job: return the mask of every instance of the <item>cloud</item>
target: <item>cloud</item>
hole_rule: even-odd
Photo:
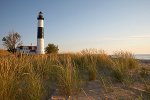
[[[131,36],[128,38],[133,39],[143,39],[150,38],[150,35],[138,35],[136,36]]]
[[[121,37],[105,37],[100,39],[103,40],[109,40],[114,41],[115,40],[116,41],[127,40],[140,39],[150,39],[150,35],[138,35],[136,36]]]
[[[117,37],[119,38],[115,37],[106,37],[99,39],[102,40],[108,40],[112,41],[117,40],[124,40],[124,38],[121,38]]]
[[[135,36],[128,36],[120,37],[122,36],[116,37],[112,37],[114,36],[110,37],[111,36],[106,37],[99,37],[101,38],[97,37],[96,36],[95,40],[110,41],[124,41],[129,40],[142,39],[150,39],[150,35],[137,35]]]
[[[131,38],[125,37],[104,37],[102,38],[102,37],[97,40],[111,41],[120,41],[129,40]]]

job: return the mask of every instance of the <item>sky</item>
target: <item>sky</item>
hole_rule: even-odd
[[[1,18],[0,25],[0,40],[5,36],[7,36],[9,32],[14,31],[19,33],[22,37],[23,45],[37,45],[37,17],[39,12],[42,11],[44,18],[44,30],[45,48],[49,42],[59,46],[59,52],[78,52],[84,49],[88,49],[93,48],[105,51],[110,54],[116,51],[121,51],[119,50],[127,51],[131,52],[135,54],[150,54],[150,0],[0,0],[0,13],[1,11],[0,18]],[[4,48],[2,45],[2,40],[0,43],[0,48]]]

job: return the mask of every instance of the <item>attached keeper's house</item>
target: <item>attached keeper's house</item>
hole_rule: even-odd
[[[18,50],[16,51],[24,54],[36,54],[37,46],[20,46],[16,48]]]

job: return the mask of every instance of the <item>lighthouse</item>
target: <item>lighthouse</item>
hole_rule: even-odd
[[[37,18],[38,22],[37,36],[37,48],[36,53],[39,54],[45,54],[44,49],[44,20],[43,13],[41,12],[39,12],[39,14]]]

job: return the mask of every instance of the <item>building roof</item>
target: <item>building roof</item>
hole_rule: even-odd
[[[37,48],[37,46],[20,46],[16,48],[23,49],[24,47],[28,47],[29,49],[30,51],[30,49],[34,50],[38,49]],[[33,49],[33,48],[34,48],[35,49]]]

